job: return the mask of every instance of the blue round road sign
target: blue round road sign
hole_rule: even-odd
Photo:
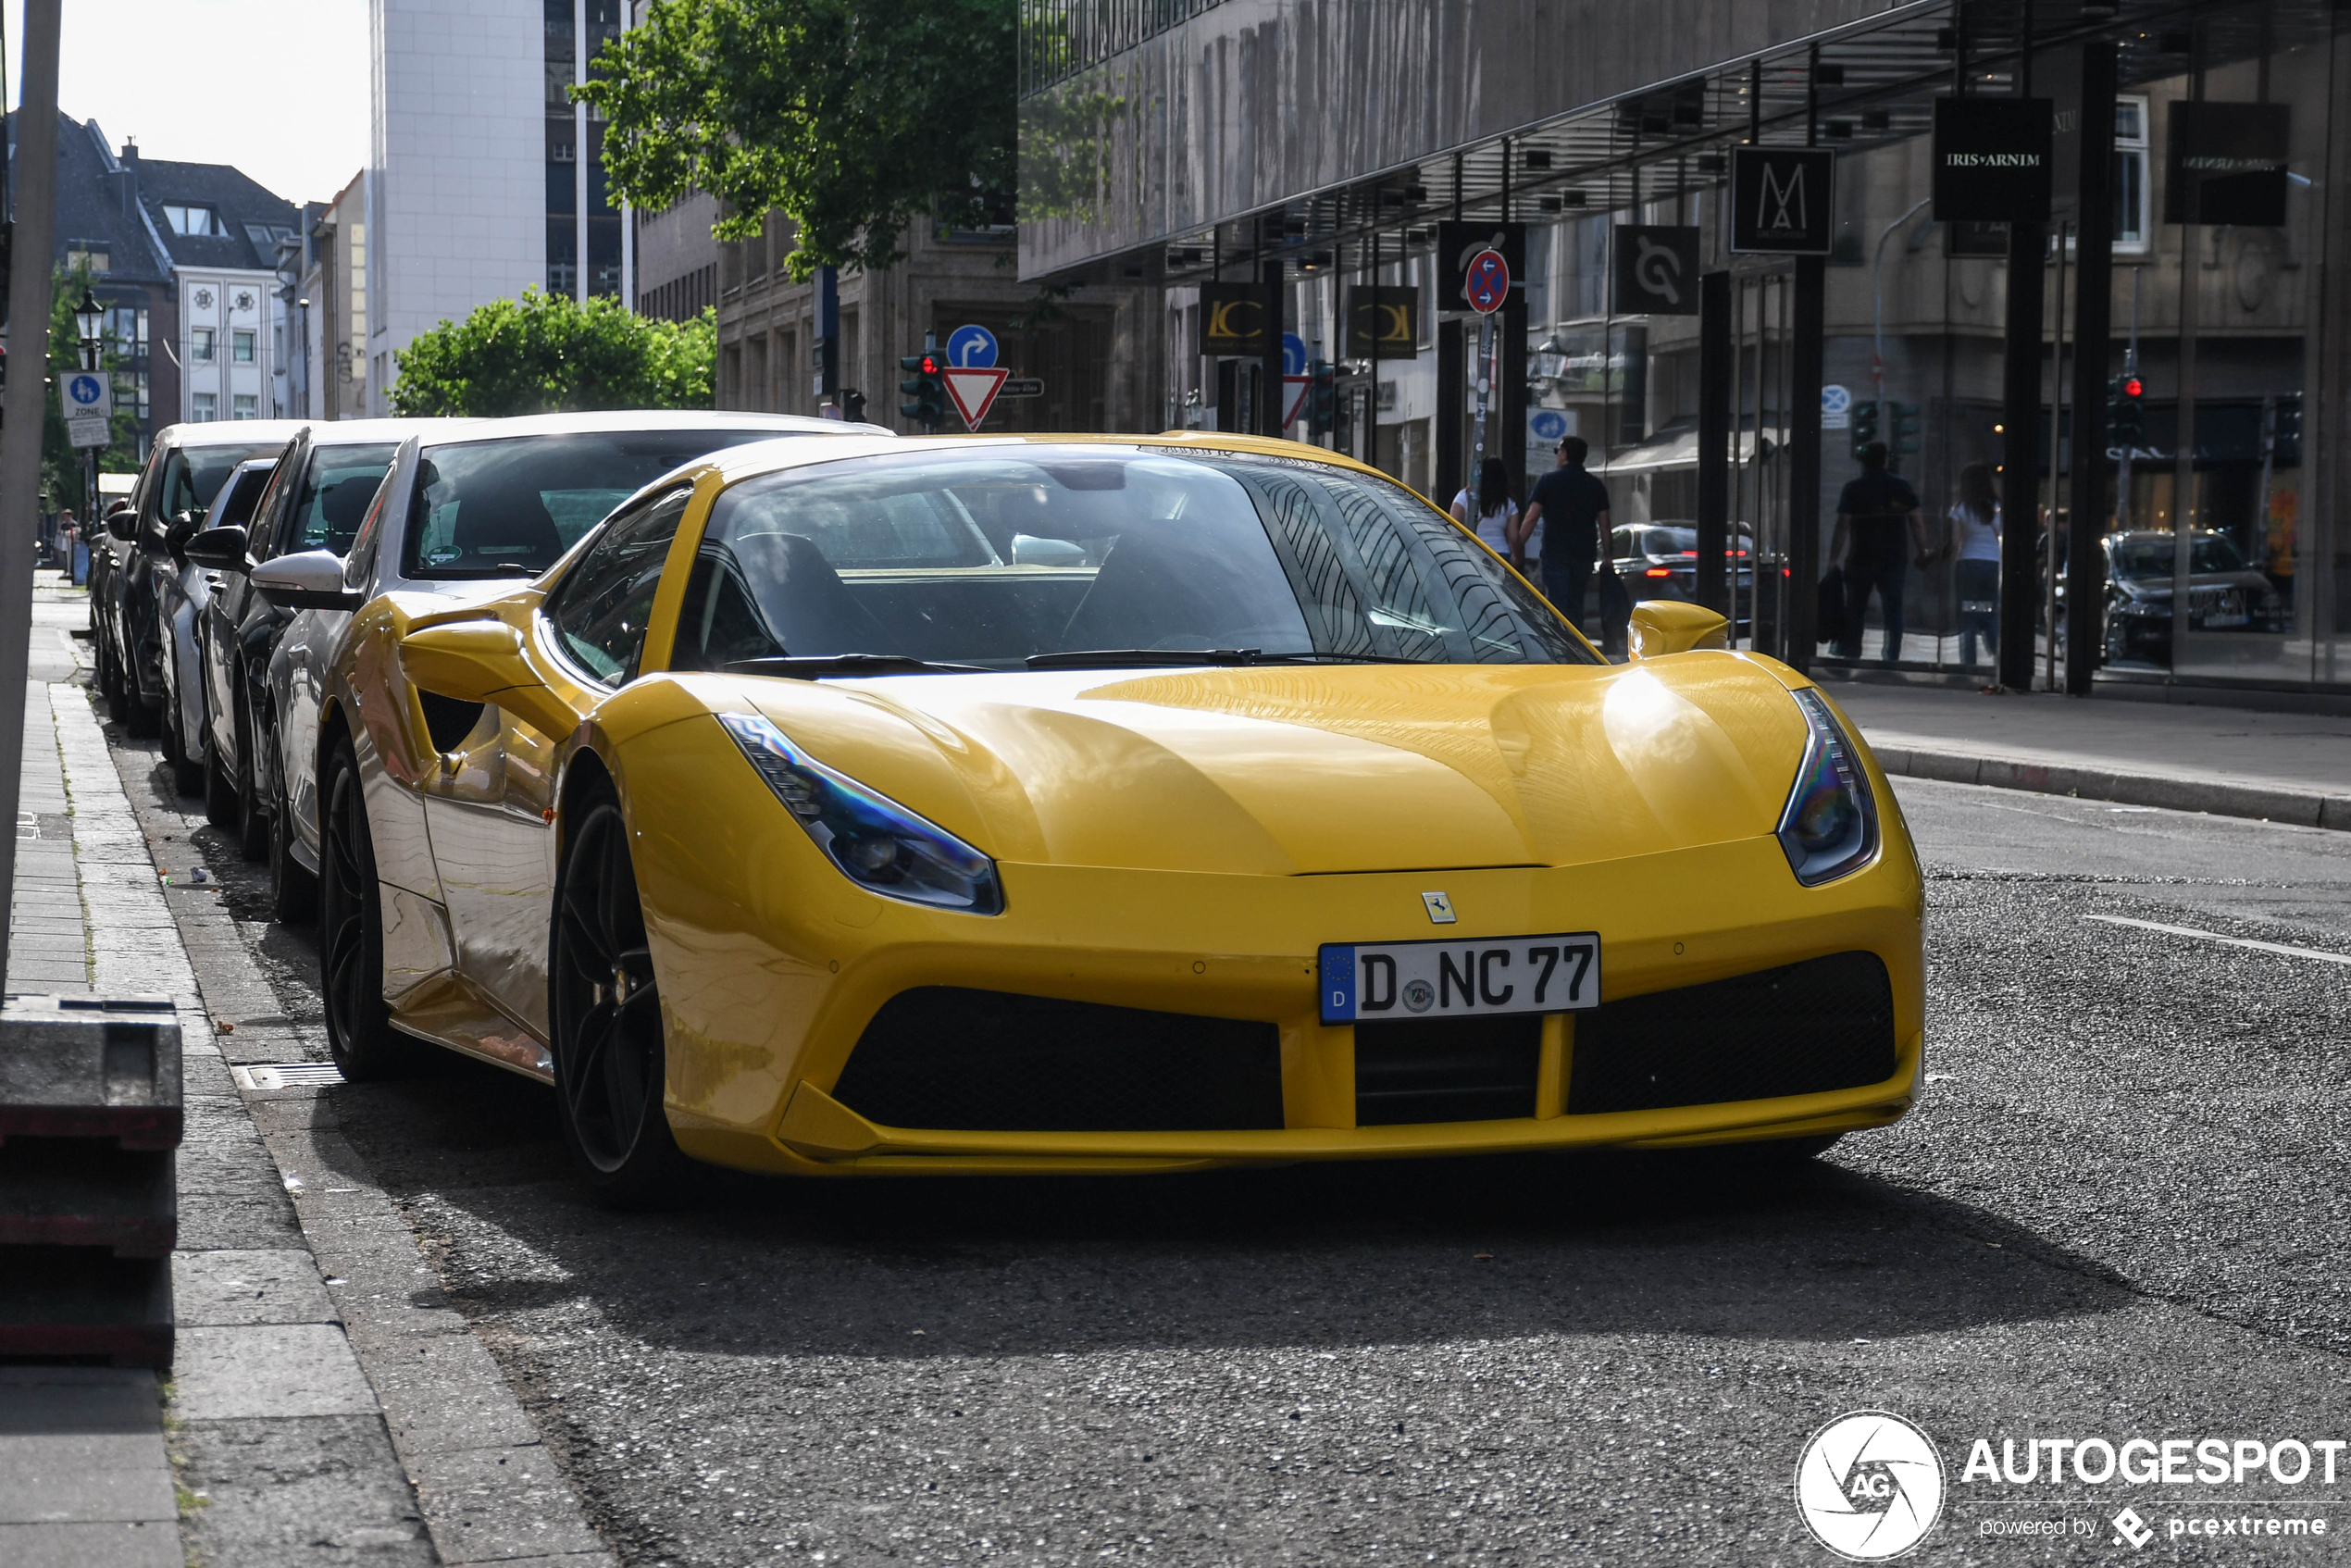
[[[956,329],[948,338],[945,352],[946,362],[951,367],[958,368],[987,368],[996,367],[1000,345],[993,333],[984,327],[975,324],[966,324]]]
[[[1487,248],[1472,258],[1466,270],[1465,297],[1472,309],[1481,315],[1490,314],[1499,309],[1506,301],[1511,284],[1508,263],[1499,252]]]
[[[93,406],[103,394],[104,387],[96,377],[84,374],[73,377],[68,384],[68,395],[74,404],[85,407]]]
[[[1543,409],[1533,412],[1529,417],[1529,432],[1537,442],[1551,443],[1562,439],[1567,434],[1567,419],[1564,414],[1557,410]]]
[[[1304,341],[1296,333],[1285,332],[1282,340],[1284,374],[1288,377],[1306,374],[1308,362],[1308,351]]]

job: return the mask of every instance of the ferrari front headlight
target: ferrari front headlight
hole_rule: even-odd
[[[1880,842],[1873,796],[1853,745],[1817,690],[1804,689],[1790,693],[1804,715],[1810,734],[1801,765],[1776,833],[1797,880],[1808,887],[1822,884],[1859,869],[1873,857]]]
[[[906,808],[799,752],[776,725],[759,715],[725,714],[718,716],[759,774],[815,842],[850,880],[877,894],[930,906],[987,915],[1000,914],[1005,905],[996,867],[989,856]]]

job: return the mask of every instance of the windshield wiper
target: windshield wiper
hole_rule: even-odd
[[[728,672],[764,675],[803,679],[819,679],[829,676],[927,673],[987,673],[987,666],[930,661],[902,654],[863,653],[851,653],[802,656],[775,655],[731,661],[723,667]]]
[[[1349,664],[1361,663],[1420,665],[1430,661],[1371,653],[1269,653],[1257,649],[1174,650],[1151,649],[1100,649],[1031,654],[1026,662],[1030,669],[1084,668],[1096,667],[1211,666],[1236,666],[1286,664]]]

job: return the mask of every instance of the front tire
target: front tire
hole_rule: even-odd
[[[282,924],[298,925],[310,921],[318,912],[321,879],[303,866],[293,852],[294,823],[291,801],[281,787],[273,791],[272,804],[266,819],[270,919]],[[373,864],[371,848],[367,859],[368,897],[373,898]],[[321,866],[324,870],[326,840],[321,832]],[[355,790],[357,780],[355,762],[349,772]],[[282,778],[282,766],[270,768],[272,778]],[[358,814],[361,829],[366,828],[364,809]]]
[[[382,993],[382,953],[379,892],[355,756],[347,740],[336,746],[320,795],[327,807],[321,840],[319,894],[321,983],[330,1052],[344,1077],[355,1082],[407,1076],[417,1068],[423,1047],[392,1029]]]
[[[604,786],[591,790],[566,818],[566,842],[555,890],[550,977],[555,1086],[565,1135],[585,1180],[604,1200],[628,1206],[655,1202],[674,1190],[688,1164],[671,1135],[665,1110],[665,1056],[660,1005],[624,818],[613,790]]]
[[[180,720],[180,708],[176,695],[168,695],[162,716],[162,753],[170,766],[174,790],[182,797],[200,793],[204,784],[204,769],[200,752],[192,754]]]
[[[251,721],[251,706],[244,694],[241,673],[235,691],[235,729],[238,753],[233,788],[236,798],[235,835],[241,855],[248,862],[262,860],[268,851],[269,814],[259,786],[255,730]]]

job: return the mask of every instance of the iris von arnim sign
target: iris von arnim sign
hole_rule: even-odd
[[[2049,216],[2051,200],[2052,106],[2046,99],[1941,97],[1935,101],[1933,172],[1933,218],[1939,222],[2045,222]]]

